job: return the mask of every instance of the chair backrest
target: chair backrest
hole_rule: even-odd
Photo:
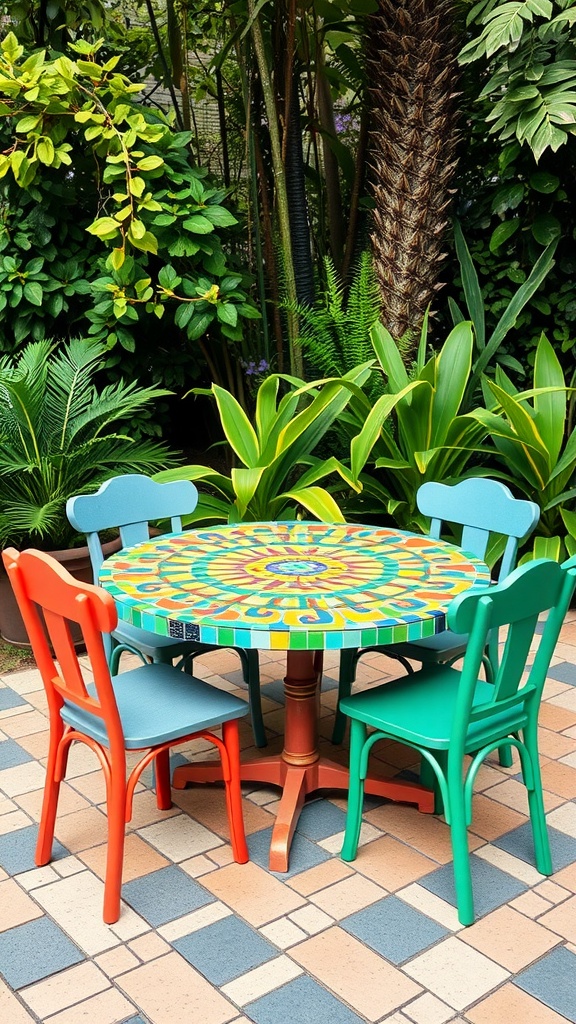
[[[113,598],[101,588],[75,579],[54,559],[46,553],[30,549],[20,552],[10,548],[3,552],[2,557],[18,603],[47,695],[51,720],[58,720],[64,701],[104,720],[111,747],[117,747],[118,753],[124,749],[124,738],[108,667],[102,633],[111,633],[117,624],[117,613]],[[96,698],[88,693],[68,622],[79,623],[82,632],[96,689]]]
[[[513,571],[503,582],[481,590],[472,590],[460,595],[450,604],[447,615],[448,627],[456,632],[469,634],[460,680],[452,740],[457,745],[471,723],[497,719],[503,712],[518,709],[522,712],[528,701],[540,702],[548,668],[576,585],[576,555],[561,564],[549,559],[538,559],[527,563]],[[502,653],[495,671],[494,685],[489,687],[490,700],[479,704],[473,704],[486,646],[491,630],[508,626]],[[548,612],[541,635],[536,634],[538,619],[543,612]],[[535,638],[538,642],[531,666],[527,665]]]
[[[463,526],[461,547],[484,560],[491,534],[505,535],[507,540],[502,559],[498,579],[503,581],[515,566],[519,543],[528,537],[536,527],[540,516],[540,509],[536,503],[523,499],[516,499],[506,485],[488,478],[467,478],[454,486],[429,481],[420,487],[417,493],[417,504],[420,511],[431,518],[430,536],[440,538],[443,521]]]
[[[193,512],[198,500],[198,492],[194,484],[188,480],[160,483],[143,474],[128,474],[110,478],[94,494],[83,494],[69,498],[66,507],[66,514],[71,525],[80,532],[86,534],[95,584],[104,560],[101,541],[99,534],[106,529],[119,528],[122,546],[129,547],[147,540],[149,536],[148,525],[150,521],[170,518],[172,532],[178,532],[182,529],[181,516]]]

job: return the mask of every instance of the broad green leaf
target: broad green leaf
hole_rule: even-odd
[[[551,469],[557,464],[564,436],[567,404],[565,391],[558,390],[533,396],[537,427],[549,452],[549,464]],[[534,388],[554,388],[563,389],[565,385],[562,368],[552,346],[543,334],[537,347],[534,370]]]
[[[255,420],[260,450],[264,450],[273,422],[277,414],[277,410],[276,403],[279,385],[279,377],[275,374],[266,378],[258,389],[256,401]]]
[[[532,553],[533,558],[549,558],[557,561],[561,561],[562,547],[562,539],[558,536],[549,537],[539,536],[535,536]]]
[[[453,328],[445,342],[437,358],[437,383],[432,408],[431,446],[436,447],[443,444],[450,424],[458,412],[466,390],[472,364],[473,338],[471,322],[464,322]]]
[[[314,516],[322,522],[345,522],[345,519],[338,505],[330,493],[322,488],[314,487],[292,489],[279,496],[284,499],[291,498],[308,510]]]
[[[480,350],[484,349],[485,343],[485,325],[484,300],[480,286],[477,273],[468,248],[459,222],[455,220],[454,225],[454,232],[456,251],[461,271],[463,288],[469,315],[474,327],[477,345]]]
[[[232,468],[231,475],[232,482],[236,496],[236,502],[240,516],[244,516],[249,505],[253,498],[265,468],[263,466],[256,468]]]
[[[87,232],[101,238],[107,239],[113,237],[121,229],[119,224],[113,217],[103,217],[96,220],[86,228]]]
[[[376,323],[372,328],[370,334],[372,344],[381,366],[388,378],[390,388],[396,392],[408,385],[409,379],[398,346],[389,332],[381,323]]]
[[[233,395],[216,384],[212,384],[212,389],[217,405],[223,429],[229,443],[243,463],[249,468],[253,468],[258,462],[259,452],[257,436],[245,412]]]
[[[489,247],[491,252],[495,253],[510,237],[516,233],[521,223],[519,218],[515,218],[500,223],[494,230],[490,238]]]
[[[379,398],[370,412],[359,434],[352,440],[350,448],[352,475],[357,479],[364,466],[381,431],[383,424],[390,414],[393,408],[408,394],[415,389],[426,385],[420,381],[416,381],[409,384],[396,394],[392,395],[384,395]]]
[[[29,281],[24,284],[23,293],[24,297],[33,305],[40,307],[43,301],[43,290],[40,284],[34,281]]]
[[[565,526],[571,536],[576,539],[576,513],[565,508],[561,508],[560,513]]]

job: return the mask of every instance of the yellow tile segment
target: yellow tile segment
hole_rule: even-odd
[[[566,1024],[566,1018],[557,1013],[520,989],[512,984],[506,984],[481,1002],[466,1011],[466,1018],[474,1024]]]
[[[369,1021],[377,1021],[421,992],[420,987],[401,972],[339,927],[334,927],[291,949],[290,954],[305,970],[347,1003],[359,1014]]]
[[[119,978],[115,984],[133,1001],[152,1024],[173,1024],[186,1021],[208,1024],[224,1024],[238,1016],[238,1010],[175,951],[141,966]]]
[[[251,924],[258,927],[287,914],[304,904],[304,899],[251,861],[243,865],[231,864],[203,877],[202,884],[219,899]]]
[[[452,936],[423,953],[404,966],[406,973],[449,1005],[460,1011],[477,1001],[483,995],[504,982],[509,976],[508,972],[488,958],[462,941],[460,937]]]
[[[43,916],[42,910],[37,905],[23,890],[17,882],[9,878],[0,882],[0,933]]]
[[[461,932],[459,937],[465,942],[486,955],[510,972],[514,974],[541,957],[558,943],[558,937],[542,925],[546,923],[546,914],[538,924],[505,905],[489,914]]]
[[[102,922],[103,883],[87,869],[81,872],[35,890],[34,897],[53,919],[86,954],[95,955],[119,944],[119,940],[111,928]]]
[[[85,962],[50,977],[21,990],[20,994],[32,1011],[43,1019],[109,988],[110,982],[106,974],[91,962]]]
[[[555,873],[552,877],[555,883],[571,891],[576,893],[576,863],[573,863]]]

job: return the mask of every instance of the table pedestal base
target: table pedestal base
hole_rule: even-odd
[[[320,684],[322,669],[322,653],[288,651],[287,674],[285,680],[285,736],[283,754],[258,758],[241,764],[240,772],[242,781],[259,782],[281,787],[283,791],[272,836],[269,866],[271,870],[279,872],[287,871],[290,845],[306,795],[321,789],[348,789],[348,768],[319,756],[317,730]],[[420,785],[402,780],[384,779],[370,774],[365,781],[365,793],[397,801],[417,804],[419,810],[429,813],[434,812],[434,793]],[[173,787],[183,789],[188,782],[209,783],[223,780],[220,762],[203,762],[179,767],[174,772]]]

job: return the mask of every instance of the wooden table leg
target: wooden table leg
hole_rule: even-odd
[[[322,652],[288,651],[287,656],[287,673],[284,680],[285,702],[285,733],[283,754],[254,759],[241,765],[241,777],[243,781],[254,781],[280,786],[283,790],[272,835],[269,864],[270,870],[281,872],[288,870],[289,850],[298,819],[306,796],[319,789],[348,789],[348,769],[326,758],[321,758],[318,747],[318,728],[320,685],[322,670]],[[421,811],[432,813],[434,809],[434,794],[420,785],[400,780],[389,780],[370,775],[366,780],[364,792],[394,800],[417,804]],[[214,782],[222,779],[220,763],[204,763],[180,766],[174,771],[173,784],[174,788],[184,788],[188,782]]]

